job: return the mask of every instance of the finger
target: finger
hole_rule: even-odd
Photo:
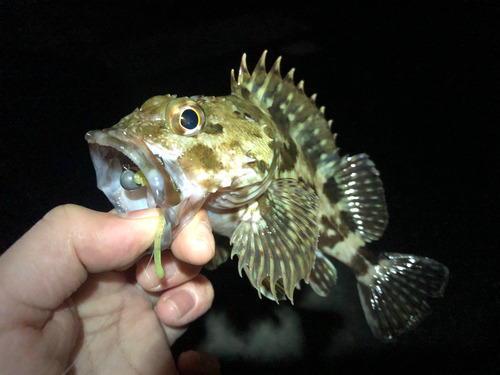
[[[204,275],[198,275],[193,279],[177,287],[170,289],[164,293],[158,301],[156,307],[157,314],[160,320],[166,325],[170,327],[182,327],[198,318],[206,312],[212,305],[214,294],[213,288],[209,280]]]
[[[215,243],[211,228],[210,220],[206,211],[202,209],[203,210],[198,211],[191,221],[187,224],[177,236],[173,242],[171,248],[174,255],[179,259],[187,263],[198,265],[203,265],[212,259],[215,253]]]
[[[216,375],[220,374],[220,365],[215,357],[206,352],[200,351],[199,352],[193,351],[182,352],[177,362],[177,368],[179,375]]]
[[[156,275],[154,262],[151,261],[151,255],[146,256],[141,259],[137,267],[136,276],[139,285],[145,290],[149,292],[156,292],[174,287],[194,278],[200,271],[202,267],[183,262],[174,257],[172,253],[168,250],[163,252],[161,260],[165,275],[163,278],[159,279]]]
[[[150,245],[153,241],[160,210],[143,210],[132,213],[126,218],[111,214],[97,212],[74,205],[58,206],[51,211],[7,251],[0,259],[0,285],[9,287],[9,295],[17,300],[8,303],[18,303],[38,308],[37,312],[43,311],[45,315],[58,306],[77,289],[87,279],[87,272],[102,272],[122,267],[139,257]],[[47,317],[31,314],[30,319],[39,319],[42,325]],[[23,308],[19,310],[26,312],[26,316],[34,311]]]

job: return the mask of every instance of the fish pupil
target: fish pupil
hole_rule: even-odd
[[[200,118],[197,112],[192,109],[187,109],[185,110],[184,110],[180,119],[180,122],[182,126],[186,129],[191,130],[195,129],[199,124],[200,120]]]

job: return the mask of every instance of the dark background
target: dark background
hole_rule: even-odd
[[[499,354],[487,355],[495,346],[499,317],[498,209],[499,69],[500,16],[497,1],[406,1],[334,2],[326,7],[314,2],[238,2],[96,1],[9,1],[0,3],[0,96],[0,172],[3,194],[0,222],[0,249],[6,249],[50,209],[63,203],[74,203],[105,212],[112,206],[97,188],[84,134],[89,130],[111,126],[153,95],[170,93],[184,95],[228,95],[231,69],[238,69],[241,53],[246,52],[251,70],[264,49],[269,49],[268,68],[279,55],[283,56],[282,73],[296,67],[296,81],[304,78],[306,94],[318,93],[317,104],[326,106],[326,118],[332,118],[340,147],[348,154],[368,153],[377,165],[385,185],[390,221],[385,236],[373,247],[380,250],[414,253],[438,259],[449,267],[451,276],[445,297],[434,305],[436,310],[419,328],[390,344],[379,343],[370,335],[359,304],[353,276],[341,265],[338,290],[321,301],[306,291],[296,292],[296,307],[259,300],[246,279],[239,279],[234,261],[209,274],[217,292],[212,314],[227,314],[227,327],[222,329],[245,337],[263,320],[277,327],[289,313],[300,338],[299,352],[278,350],[287,343],[265,339],[261,346],[276,356],[228,352],[215,344],[205,320],[199,322],[176,344],[175,353],[194,347],[207,348],[221,359],[223,374],[340,373],[487,373],[495,367]]]

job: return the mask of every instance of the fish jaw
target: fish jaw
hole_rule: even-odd
[[[95,168],[98,188],[103,191],[119,214],[149,208],[161,208],[167,223],[162,236],[161,245],[162,249],[168,248],[178,233],[191,219],[207,198],[202,189],[192,185],[185,176],[176,159],[161,156],[152,152],[152,147],[139,137],[123,130],[110,128],[110,129],[90,131],[85,137],[89,144],[91,157]],[[141,186],[135,190],[125,190],[120,182],[121,175],[130,165],[143,173],[147,180],[149,186]]]

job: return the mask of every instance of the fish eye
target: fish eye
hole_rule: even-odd
[[[187,109],[182,112],[180,119],[181,126],[189,130],[195,129],[200,124],[201,120],[201,118],[199,114],[194,110],[190,108]]]
[[[194,104],[186,104],[172,109],[170,113],[169,119],[170,125],[174,132],[180,135],[188,135],[188,136],[197,134],[205,125],[205,116],[202,108],[197,105],[193,103]]]

